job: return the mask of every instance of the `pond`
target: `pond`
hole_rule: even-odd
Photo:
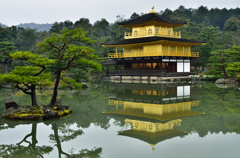
[[[35,157],[51,158],[56,157],[89,157],[93,158],[97,157],[110,158],[143,158],[147,157],[182,158],[214,158],[212,157],[224,158],[228,157],[237,158],[240,156],[240,91],[238,87],[233,87],[227,88],[223,86],[219,88],[215,84],[207,82],[195,83],[188,82],[182,83],[163,83],[153,84],[100,82],[96,88],[92,87],[87,90],[59,91],[58,99],[63,104],[68,104],[73,111],[71,115],[56,119],[36,121],[13,120],[0,119],[0,157],[6,158]],[[1,99],[0,112],[1,116],[5,111],[4,102],[14,101],[20,105],[30,105],[30,97],[23,94],[19,91],[7,89],[1,89],[0,101]],[[38,104],[44,104],[49,103],[52,91],[48,90],[38,91]]]

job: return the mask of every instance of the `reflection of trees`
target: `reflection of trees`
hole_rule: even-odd
[[[240,133],[240,119],[239,101],[240,102],[239,92],[237,89],[229,88],[218,88],[212,83],[207,82],[204,86],[200,87],[199,85],[195,86],[191,89],[191,95],[199,99],[199,106],[191,108],[194,111],[201,112],[205,112],[205,116],[198,117],[184,118],[182,122],[182,126],[178,128],[184,128],[184,130],[190,133],[194,131],[198,133],[200,137],[207,136],[208,132],[213,133],[217,133],[221,132],[224,134],[233,132]]]
[[[95,148],[91,150],[85,149],[83,149],[79,151],[79,154],[74,155],[71,157],[78,158],[98,158],[102,157],[100,156],[102,152],[102,148]]]
[[[100,155],[102,152],[102,148],[94,148],[93,150],[83,149],[78,152],[80,153],[75,154],[71,153],[67,153],[63,151],[61,143],[67,141],[75,139],[78,136],[83,134],[83,132],[81,129],[75,130],[68,128],[69,127],[59,128],[61,129],[59,130],[57,125],[58,124],[54,123],[52,124],[52,128],[54,132],[54,134],[49,136],[52,141],[56,142],[56,145],[58,149],[58,152],[59,158],[63,157],[61,156],[63,155],[67,157],[74,157],[81,158],[85,157],[92,158],[96,158],[101,157]],[[61,131],[62,132],[60,133],[64,135],[61,135],[59,134],[59,131]]]
[[[6,145],[0,145],[0,157],[3,158],[18,158],[23,157],[25,158],[40,157],[44,158],[43,154],[49,154],[52,150],[53,152],[53,147],[42,145],[44,146],[37,146],[38,141],[37,140],[37,123],[32,123],[32,128],[31,133],[27,134],[19,143]],[[66,124],[59,124],[55,122],[56,123],[52,123],[53,134],[49,134],[51,135],[49,137],[51,141],[54,141],[56,148],[57,146],[59,158],[64,157],[64,156],[69,158],[73,157],[80,158],[86,157],[91,158],[97,158],[101,157],[102,149],[103,148],[95,148],[91,150],[87,149],[83,149],[78,152],[79,153],[75,153],[71,152],[75,149],[72,148],[71,151],[65,152],[62,148],[62,143],[68,141],[74,140],[75,139],[79,136],[83,134],[83,131],[80,129],[72,129]],[[0,128],[2,129],[6,129],[7,127],[5,128]]]
[[[56,123],[53,123],[52,126],[53,132],[54,130],[54,135],[50,135],[50,140],[52,140],[56,142],[57,143],[56,145],[58,149],[58,152],[59,158],[61,158],[61,156],[62,154],[66,156],[70,156],[69,154],[65,153],[62,149],[61,143],[65,141],[68,141],[74,139],[78,136],[83,134],[83,132],[80,128],[79,130],[66,129],[67,127],[64,128],[63,134],[65,134],[66,132],[67,135],[60,136],[58,132],[58,127]]]
[[[38,146],[37,145],[38,142],[36,136],[37,138],[37,123],[33,123],[32,126],[32,131],[21,140],[23,141],[21,141],[15,145],[12,144],[8,145],[0,145],[0,157],[7,158],[15,157],[13,158],[24,157],[26,158],[31,157],[43,157],[43,155],[48,153],[52,151],[53,149],[53,148],[49,146],[45,146],[45,145],[40,147]],[[29,145],[27,146],[20,145],[23,143],[27,143]],[[28,140],[29,137],[31,137],[31,141]]]
[[[66,93],[66,95],[61,95],[62,104],[68,104],[73,111],[73,112],[68,119],[68,122],[75,123],[77,123],[78,127],[87,128],[89,127],[91,123],[93,123],[98,126],[102,128],[106,129],[110,126],[109,123],[109,118],[102,114],[103,111],[107,111],[106,108],[108,108],[108,97],[104,94],[102,92],[100,88],[99,89],[95,89],[92,91],[87,90],[77,91],[73,92],[71,97],[68,97]]]

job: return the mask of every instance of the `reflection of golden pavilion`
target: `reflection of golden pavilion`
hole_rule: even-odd
[[[191,85],[172,84],[164,85],[154,85],[132,84],[117,84],[115,85],[111,85],[108,89],[109,101],[109,105],[112,106],[111,111],[103,112],[106,114],[111,114],[121,116],[125,118],[125,125],[131,126],[131,130],[120,131],[119,135],[127,136],[129,137],[138,139],[148,143],[153,147],[153,150],[155,150],[155,145],[159,142],[179,136],[187,135],[187,133],[183,131],[177,130],[173,127],[177,126],[181,126],[182,118],[192,116],[202,115],[204,113],[196,112],[192,111],[192,107],[199,105],[199,101],[192,98],[190,93],[191,89]]]
[[[145,118],[158,120],[161,121],[166,121],[178,118],[190,116],[201,115],[202,113],[190,111],[192,106],[197,106],[199,103],[199,101],[183,102],[179,103],[165,104],[164,105],[158,104],[143,103],[133,102],[123,101],[109,100],[109,105],[114,105],[116,106],[116,110],[105,112],[103,113],[114,114],[123,115],[139,117]]]
[[[165,123],[154,123],[145,121],[133,120],[129,119],[125,119],[125,124],[126,126],[130,125],[134,131],[139,131],[151,133],[161,132],[164,131],[173,130],[173,126],[181,126],[181,122],[182,120],[180,119],[169,121]]]
[[[177,130],[174,130],[174,126],[181,126],[181,119],[172,120],[165,123],[154,123],[145,121],[133,120],[129,119],[125,119],[125,125],[128,126],[130,125],[132,128],[131,130],[121,131],[120,130],[119,135],[126,136],[138,139],[148,143],[149,144],[153,147],[153,150],[155,150],[155,148],[154,146],[158,143],[163,141],[167,139],[174,138],[172,137],[187,135],[186,132],[181,131]]]

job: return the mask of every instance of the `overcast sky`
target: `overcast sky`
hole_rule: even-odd
[[[71,20],[73,23],[83,17],[89,19],[91,23],[93,23],[98,20],[105,18],[108,22],[112,23],[116,20],[116,16],[119,15],[129,18],[134,11],[139,14],[143,13],[147,13],[151,10],[151,6],[155,6],[155,11],[158,12],[167,8],[174,10],[178,8],[181,4],[187,8],[197,8],[202,5],[208,7],[208,9],[213,8],[217,8],[221,9],[225,7],[227,9],[240,7],[240,0],[0,0],[0,23],[5,24],[9,26],[13,25],[17,25],[21,23],[29,23],[33,22],[38,23],[48,23],[59,22],[67,20]]]

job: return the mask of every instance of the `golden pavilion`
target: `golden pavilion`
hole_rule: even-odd
[[[191,74],[190,69],[191,59],[199,57],[199,52],[191,52],[191,46],[200,45],[205,43],[201,41],[187,40],[181,38],[181,32],[174,32],[173,28],[185,25],[186,22],[168,19],[161,16],[154,11],[151,11],[147,14],[142,16],[135,19],[117,23],[122,27],[131,28],[132,32],[125,32],[124,39],[119,41],[114,41],[110,42],[102,43],[103,46],[112,47],[116,48],[116,52],[108,55],[109,61],[103,64],[103,66],[114,65],[116,70],[107,72],[108,76],[146,76],[167,77],[188,76]],[[123,51],[119,53],[119,49]]]

